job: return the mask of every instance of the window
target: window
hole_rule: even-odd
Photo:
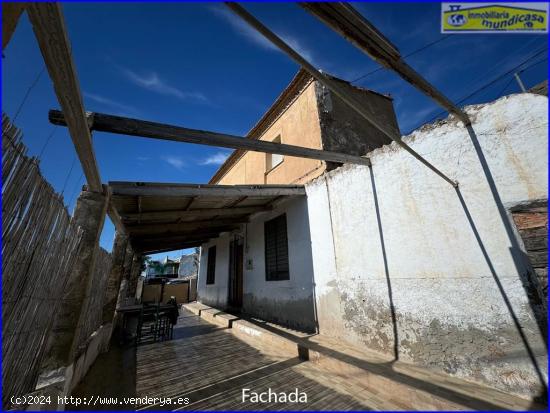
[[[266,281],[289,280],[288,245],[286,215],[284,214],[280,216],[264,223],[265,249]]]
[[[215,275],[216,253],[216,246],[213,246],[208,249],[208,253],[207,272],[206,284],[214,284],[215,282]]]
[[[283,155],[277,154],[268,154],[270,153],[266,154],[266,172],[268,172],[274,168],[278,165],[283,161]],[[272,142],[277,143],[281,143],[281,139],[280,135],[275,138]]]

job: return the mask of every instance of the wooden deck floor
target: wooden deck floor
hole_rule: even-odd
[[[191,402],[187,405],[169,405],[137,406],[137,410],[355,410],[370,410],[375,407],[367,405],[341,389],[336,390],[333,386],[322,384],[323,378],[316,379],[315,367],[296,358],[286,358],[268,357],[221,328],[208,323],[184,309],[175,329],[173,340],[164,342],[141,345],[137,350],[136,383],[136,397],[169,397],[174,400],[178,397],[187,397]],[[290,393],[296,389],[307,394],[307,403],[260,403],[242,402],[242,388],[248,388],[252,392],[266,392],[270,387],[273,392],[283,392]]]

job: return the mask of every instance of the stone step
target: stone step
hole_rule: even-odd
[[[330,376],[330,380],[339,385],[344,385],[356,393],[375,394],[380,398],[405,410],[546,410],[546,407],[483,385],[463,380],[438,372],[398,361],[393,361],[391,357],[372,352],[323,335],[309,335],[250,317],[244,318],[226,313],[199,303],[191,303],[183,306],[211,323],[226,327],[228,331],[265,354],[300,358],[309,361],[319,367]]]

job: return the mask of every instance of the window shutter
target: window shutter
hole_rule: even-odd
[[[289,280],[288,248],[286,214],[280,216],[264,223],[265,236],[265,250],[266,278],[267,281],[284,280]]]
[[[215,274],[216,252],[216,246],[213,246],[208,249],[207,273],[206,285],[207,284],[214,284],[215,282]]]

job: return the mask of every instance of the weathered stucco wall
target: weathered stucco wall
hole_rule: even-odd
[[[219,237],[202,246],[201,251],[199,267],[198,286],[198,300],[207,305],[222,309],[226,308],[228,299],[228,283],[229,279],[228,275],[229,265],[229,250],[230,234],[226,233]],[[208,247],[216,245],[216,257],[215,280],[214,284],[206,284],[207,267],[208,257]]]
[[[313,269],[308,220],[307,202],[305,196],[281,203],[268,213],[257,214],[239,233],[244,236],[243,311],[248,314],[303,330],[314,331],[316,327],[314,312],[313,283]],[[199,299],[202,303],[224,309],[227,304],[229,272],[229,244],[232,234],[226,234],[203,246],[202,250],[199,273]],[[264,222],[286,212],[290,279],[278,281],[266,281],[265,272],[265,259]],[[216,274],[215,284],[206,286],[207,250],[212,245],[217,245]]]
[[[510,234],[511,216],[501,212],[522,201],[547,198],[547,97],[522,94],[502,98],[490,104],[467,108],[473,120],[473,139],[462,124],[450,120],[426,126],[403,139],[446,174],[460,183],[460,193],[393,143],[371,153],[372,167],[346,166],[333,171],[306,185],[308,200],[319,329],[321,333],[335,336],[376,351],[397,355],[398,359],[424,365],[475,381],[488,383],[509,392],[527,396],[537,395],[541,389],[540,378],[514,321],[515,317],[542,373],[546,377],[546,350],[522,281],[532,271],[524,255],[515,250],[514,231]],[[492,179],[502,201],[499,209],[490,185]],[[474,144],[478,144],[488,167],[484,169]]]
[[[267,214],[263,214],[247,225],[245,244],[245,263],[252,259],[252,267],[245,265],[244,272],[244,283],[243,310],[258,317],[302,330],[315,331],[316,327],[314,313],[313,284],[313,269],[306,197],[302,197],[282,203],[273,211]],[[286,212],[290,279],[278,281],[266,281],[265,270],[265,255],[264,222],[278,216]]]
[[[392,141],[360,115],[349,107],[345,102],[321,84],[315,81],[315,90],[317,98],[323,148],[326,150],[362,156],[373,150]],[[345,82],[339,82],[340,86],[350,94],[366,108],[379,123],[399,137],[400,133],[393,105],[392,99],[375,92],[353,86]]]
[[[218,184],[279,184],[302,183],[321,174],[324,170],[324,163],[317,160],[285,156],[283,162],[266,174],[266,153],[248,152],[222,177]],[[317,149],[321,149],[321,135],[314,84],[310,83],[303,92],[297,98],[263,134],[260,139],[270,141],[280,135],[282,143]]]

